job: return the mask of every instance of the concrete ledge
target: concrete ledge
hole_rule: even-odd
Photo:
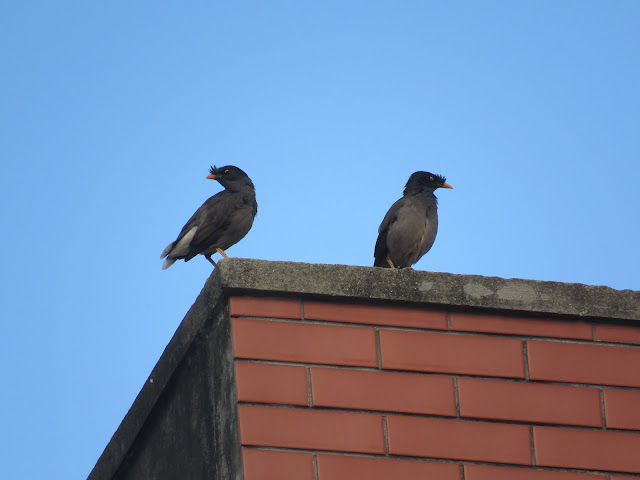
[[[244,292],[259,295],[262,291],[271,293],[279,292],[283,295],[339,297],[354,301],[360,300],[455,306],[470,310],[485,309],[553,315],[619,319],[640,321],[640,291],[618,290],[603,286],[478,276],[416,271],[396,270],[368,267],[266,261],[235,258],[221,261],[216,270],[222,289],[230,293]]]

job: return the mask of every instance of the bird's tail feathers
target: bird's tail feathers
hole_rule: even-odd
[[[165,270],[169,268],[177,260],[176,258],[168,257],[167,257],[163,263],[162,268],[162,270]]]
[[[373,266],[376,267],[390,268],[390,266],[387,260],[387,257],[376,257]]]
[[[165,257],[169,254],[173,247],[175,243],[176,242],[171,242],[163,251],[160,257],[161,259]]]

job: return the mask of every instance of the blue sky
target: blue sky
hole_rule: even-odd
[[[205,177],[210,165],[236,164],[247,172],[256,184],[259,209],[252,231],[227,253],[234,257],[371,266],[378,225],[414,170],[444,174],[455,190],[440,190],[440,228],[434,248],[415,266],[421,270],[584,283],[639,290],[640,124],[640,3],[635,1],[441,2],[426,1],[120,2],[4,2],[0,8],[0,88],[0,186],[3,262],[0,303],[0,372],[3,380],[0,405],[0,478],[86,478],[212,269],[202,256],[162,272],[159,254],[200,204],[222,187]]]

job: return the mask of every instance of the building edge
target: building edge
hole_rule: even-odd
[[[129,478],[127,471],[133,468],[129,461],[137,439],[150,425],[152,413],[181,367],[190,356],[196,356],[208,366],[207,372],[201,372],[200,378],[212,382],[216,379],[222,384],[206,386],[212,396],[213,410],[205,423],[211,423],[212,444],[206,446],[213,454],[205,467],[223,476],[213,478],[240,479],[242,469],[236,408],[226,408],[236,404],[233,367],[233,359],[227,298],[231,295],[330,298],[334,301],[412,305],[451,306],[472,311],[498,311],[528,316],[573,317],[611,319],[613,324],[640,322],[640,292],[579,284],[429,272],[396,270],[367,267],[281,262],[234,258],[220,262],[182,321],[138,395],[89,475],[88,480]]]

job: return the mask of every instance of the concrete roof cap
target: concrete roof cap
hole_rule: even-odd
[[[220,261],[211,278],[225,293],[257,295],[267,295],[329,297],[333,300],[391,302],[451,306],[469,310],[495,310],[542,315],[574,316],[634,320],[640,320],[640,291],[626,290],[616,290],[609,287],[579,284],[454,274],[422,271],[398,270],[369,267],[281,262],[235,258]]]

